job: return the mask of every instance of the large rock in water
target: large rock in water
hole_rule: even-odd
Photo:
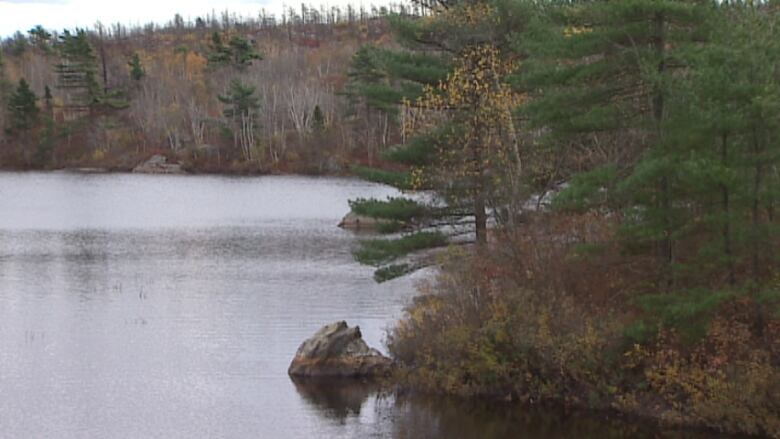
[[[360,231],[377,231],[380,225],[389,223],[391,221],[355,214],[357,213],[351,212],[344,217],[338,225],[341,228]]]
[[[146,161],[140,164],[133,169],[132,173],[162,174],[183,174],[184,172],[180,164],[176,163],[168,163],[167,158],[162,155],[154,155]]]
[[[288,370],[289,376],[296,377],[371,378],[388,375],[391,370],[392,361],[375,349],[369,347],[362,338],[359,327],[350,328],[344,320],[323,327],[315,334],[301,344]]]

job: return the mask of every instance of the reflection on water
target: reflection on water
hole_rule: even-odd
[[[338,379],[332,380],[316,379],[293,379],[297,391],[311,406],[325,416],[343,424],[348,417],[359,417],[362,409],[369,397],[378,394],[379,390],[378,385],[368,382],[350,379]]]
[[[578,411],[568,411],[547,407],[521,407],[517,405],[492,402],[469,401],[451,398],[405,393],[399,396],[392,391],[372,383],[350,380],[331,381],[318,379],[307,379],[295,381],[297,392],[324,416],[346,425],[353,419],[360,419],[366,410],[373,410],[380,418],[380,436],[401,439],[447,439],[451,438],[468,439],[504,439],[513,438],[536,439],[568,439],[572,438],[595,439],[711,439],[719,436],[708,433],[674,430],[665,430],[646,422],[624,419],[614,414],[597,414]]]
[[[592,415],[566,414],[558,410],[535,408],[520,408],[516,406],[499,404],[466,402],[450,399],[418,396],[397,400],[395,406],[397,419],[393,436],[399,438],[438,438],[487,439],[510,438],[543,439],[591,438],[596,439],[626,438],[649,439],[659,437],[675,437],[670,433],[662,433],[641,423],[632,423],[610,420]]]
[[[245,178],[0,173],[0,438],[249,438],[355,438],[378,437],[421,438],[481,438],[634,437],[638,433],[605,426],[600,421],[566,421],[544,412],[526,414],[465,406],[448,400],[396,399],[379,393],[367,385],[292,383],[285,371],[300,342],[324,324],[343,319],[360,326],[367,343],[380,348],[385,328],[392,324],[413,292],[413,278],[377,285],[371,280],[371,269],[355,263],[350,252],[358,238],[334,226],[348,209],[348,198],[394,195],[392,189],[353,180],[281,177]]]

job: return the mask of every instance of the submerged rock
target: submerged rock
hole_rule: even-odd
[[[289,375],[296,377],[372,378],[387,375],[391,371],[392,361],[375,349],[369,347],[362,338],[359,327],[350,328],[344,320],[323,327],[310,338],[301,344],[288,370]]]
[[[168,163],[167,159],[165,156],[157,154],[153,156],[144,162],[135,167],[132,172],[135,173],[160,174],[184,174],[181,164],[175,163]]]
[[[345,229],[369,231],[376,231],[379,225],[388,223],[390,221],[361,215],[359,215],[353,212],[349,212],[337,226]]]

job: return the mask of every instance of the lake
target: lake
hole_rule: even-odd
[[[360,326],[367,343],[384,351],[383,337],[415,292],[414,283],[431,274],[423,273],[379,285],[372,282],[372,269],[355,263],[350,253],[360,237],[335,226],[347,211],[349,198],[395,196],[395,189],[351,179],[291,177],[236,178],[200,176],[89,175],[62,173],[0,173],[0,438],[350,438],[383,437],[412,438],[476,438],[659,437],[660,433],[644,426],[555,411],[467,403],[444,398],[400,397],[379,394],[365,385],[295,385],[285,372],[299,344],[323,325],[341,319]]]

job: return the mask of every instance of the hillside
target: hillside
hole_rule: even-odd
[[[7,169],[44,169],[92,167],[126,170],[155,153],[183,163],[186,170],[200,172],[261,172],[338,173],[349,163],[374,161],[379,144],[386,144],[396,131],[387,116],[380,120],[344,95],[352,56],[362,44],[389,46],[391,39],[385,11],[304,8],[299,12],[291,10],[282,17],[239,18],[226,13],[186,23],[178,16],[165,26],[136,28],[97,25],[89,30],[54,31],[37,28],[3,41],[0,65],[0,125],[7,128],[0,133],[0,167]],[[37,101],[30,122],[14,130],[9,101],[19,87],[19,80],[27,82]],[[252,110],[252,130],[241,129],[241,122],[230,117],[230,93],[234,82],[251,91],[257,105]],[[254,54],[247,60],[238,59],[241,50]],[[392,12],[409,13],[402,7],[392,7]]]

